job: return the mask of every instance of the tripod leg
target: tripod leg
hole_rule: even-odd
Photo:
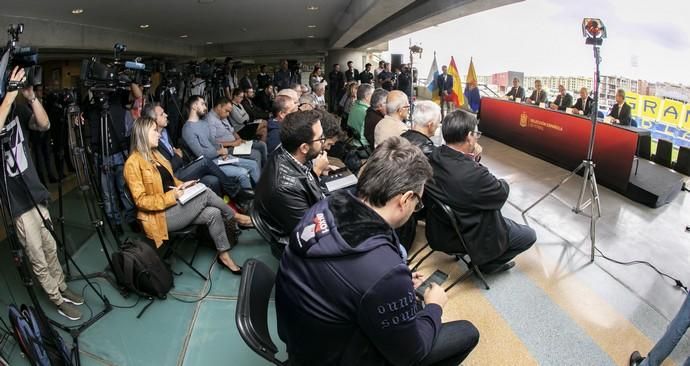
[[[601,217],[600,200],[596,178],[593,170],[592,169],[590,184],[591,184],[592,204],[591,210],[590,227],[591,250],[590,257],[590,263],[594,261],[596,245],[596,226],[597,220]]]
[[[573,210],[574,212],[578,214],[582,212],[584,197],[585,193],[587,189],[588,183],[590,183],[590,177],[593,173],[593,169],[591,161],[583,161],[582,165],[584,166],[585,170],[584,170],[582,186],[576,205]]]
[[[529,211],[554,192],[574,176],[579,171],[584,167],[585,163],[583,161],[578,167],[565,177],[555,186],[526,209],[522,211],[522,216],[524,217],[528,211]]]

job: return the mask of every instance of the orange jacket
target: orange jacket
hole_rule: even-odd
[[[126,161],[124,167],[124,178],[131,194],[133,200],[138,210],[137,217],[140,222],[147,237],[153,240],[158,248],[164,241],[168,239],[168,231],[165,210],[177,204],[173,190],[164,193],[162,180],[159,172],[155,165],[146,161],[140,153],[134,151]],[[177,185],[183,183],[173,176],[171,165],[158,151],[154,151],[154,160],[165,167],[170,173]]]

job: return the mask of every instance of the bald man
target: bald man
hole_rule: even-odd
[[[573,113],[582,115],[586,116],[590,116],[592,111],[593,103],[593,98],[589,97],[589,93],[587,88],[584,87],[580,89],[580,98],[577,99],[577,101],[573,107]]]
[[[376,125],[374,133],[374,143],[375,147],[382,143],[386,139],[393,136],[399,136],[409,129],[404,121],[408,118],[410,109],[409,99],[406,94],[401,91],[395,90],[389,93],[386,102],[386,109],[387,115]]]

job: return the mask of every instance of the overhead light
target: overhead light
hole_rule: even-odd
[[[306,37],[311,38],[315,38],[315,36],[313,35],[309,35]]]
[[[313,11],[317,11],[319,8],[318,6],[310,5],[311,6],[307,6],[307,10]]]
[[[186,34],[182,34],[184,35],[180,35],[179,38],[188,38],[188,35]]]
[[[210,41],[208,41],[207,40],[206,45],[211,45],[214,43]]]
[[[72,14],[79,15],[77,14],[82,14],[84,11],[85,10],[80,8],[76,8],[71,10]]]
[[[146,29],[150,27],[150,25],[148,24],[142,24],[138,26],[142,29]]]
[[[307,27],[312,29],[318,27],[315,25],[308,25]]]

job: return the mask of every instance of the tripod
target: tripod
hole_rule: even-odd
[[[527,213],[547,197],[551,195],[569,180],[581,171],[583,171],[583,180],[576,205],[571,208],[574,213],[583,215],[590,218],[590,228],[589,232],[591,244],[590,249],[590,263],[594,261],[596,246],[596,222],[601,216],[601,208],[600,199],[595,172],[595,164],[592,159],[596,132],[600,76],[599,72],[600,60],[600,44],[594,43],[593,47],[595,62],[595,67],[594,94],[592,112],[592,125],[586,159],[576,168],[549,191],[528,207],[522,211],[523,220]],[[582,212],[588,207],[592,208],[590,214]],[[588,191],[591,197],[585,201],[585,196]],[[569,205],[555,196],[559,202]]]
[[[15,226],[8,183],[11,179],[15,181],[12,196],[15,197],[23,195],[28,198],[32,206],[30,210],[36,210],[44,226],[57,245],[65,245],[60,242],[49,218],[43,215],[23,176],[23,172],[29,169],[30,160],[25,160],[21,165],[18,161],[16,154],[20,149],[24,155],[23,142],[17,138],[22,128],[16,119],[15,132],[8,132],[1,136],[0,149],[4,158],[2,166],[2,176],[0,180],[0,190],[2,194],[2,220],[10,243],[13,259],[34,307],[42,320],[48,319],[50,323],[70,334],[74,343],[73,351],[76,356],[77,366],[79,362],[79,347],[78,338],[80,334],[112,310],[113,308],[108,299],[96,289],[92,282],[87,278],[71,256],[66,256],[66,261],[70,262],[85,280],[88,285],[104,304],[104,309],[99,313],[93,316],[87,321],[76,327],[69,327],[48,318],[43,311],[34,290],[32,276],[27,263],[24,259],[24,253]],[[12,172],[12,176],[8,177],[8,171]],[[20,192],[15,191],[19,185]],[[37,228],[27,228],[32,231]],[[7,131],[13,127],[7,127]]]
[[[104,221],[99,214],[99,207],[104,213],[105,209],[102,199],[98,194],[98,190],[91,191],[91,186],[98,187],[98,182],[94,174],[90,174],[89,163],[86,154],[86,145],[80,117],[79,108],[75,106],[71,110],[70,116],[68,119],[68,140],[79,189],[83,201],[86,207],[90,222],[92,227],[96,232],[98,238],[102,249],[105,255],[109,268],[113,268],[111,257],[105,240],[106,234],[104,226]],[[82,278],[93,278],[100,277],[106,279],[111,285],[122,293],[123,289],[117,285],[117,278],[113,278],[107,270],[86,275],[82,274]],[[121,246],[118,236],[106,215],[106,222],[111,232],[119,247]],[[103,118],[108,119],[107,109],[103,109],[101,116],[101,126],[103,126]],[[93,192],[93,199],[90,199],[89,192]],[[70,277],[70,280],[80,279]],[[94,161],[94,165],[99,164]]]

